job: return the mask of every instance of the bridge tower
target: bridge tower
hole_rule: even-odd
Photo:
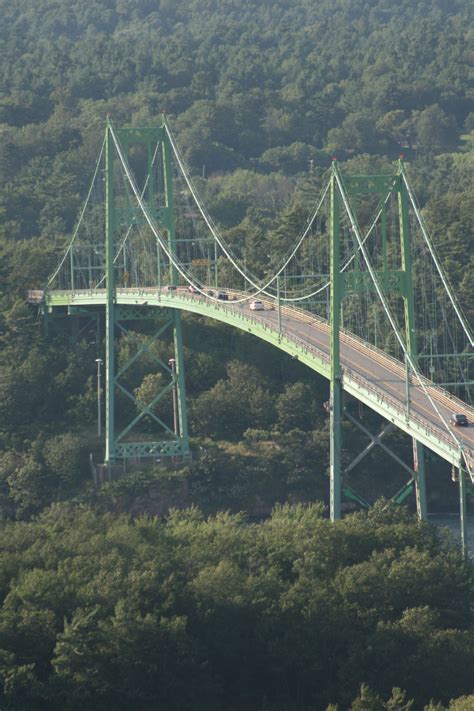
[[[105,464],[110,466],[119,460],[146,457],[174,457],[187,458],[190,452],[187,420],[181,311],[174,309],[163,309],[167,319],[145,343],[141,343],[136,353],[118,369],[116,354],[116,337],[119,333],[128,334],[127,321],[148,320],[153,322],[157,309],[119,305],[115,301],[118,274],[123,282],[127,286],[126,264],[118,268],[114,257],[117,253],[117,229],[120,220],[139,220],[137,213],[132,216],[123,213],[123,207],[118,205],[114,189],[114,163],[117,147],[114,141],[114,133],[126,158],[130,155],[130,146],[141,146],[146,155],[148,181],[143,198],[149,212],[166,236],[169,250],[174,254],[176,247],[171,159],[171,149],[162,116],[161,126],[153,128],[143,128],[127,127],[113,130],[109,118],[107,122],[105,144],[105,172],[106,222],[105,226],[106,334],[105,365],[106,384],[105,397],[106,422],[105,431]],[[157,364],[169,375],[169,382],[155,396],[151,402],[144,406],[139,404],[136,397],[119,380],[140,355],[150,351],[150,347],[168,328],[172,329],[174,355],[167,364],[157,357]],[[139,412],[123,430],[117,432],[116,419],[116,392],[118,388],[134,402]],[[128,435],[146,415],[159,425],[165,435],[161,441],[130,441]],[[170,428],[154,413],[153,408],[168,391],[173,391],[174,413],[174,428]],[[163,187],[163,204],[157,204],[153,174],[153,151],[158,144],[161,150],[161,163]],[[177,285],[177,272],[172,264],[166,274],[167,282],[171,285]],[[158,257],[157,284],[161,286],[162,274]]]
[[[389,175],[362,176],[348,175],[342,180],[335,158],[332,165],[330,196],[330,272],[331,282],[330,305],[330,333],[331,355],[330,378],[330,510],[331,520],[341,518],[342,475],[341,452],[342,435],[341,426],[343,411],[343,376],[340,360],[340,341],[341,311],[345,297],[361,291],[376,291],[369,271],[359,268],[360,255],[356,244],[354,248],[354,270],[342,271],[340,231],[341,203],[350,214],[351,222],[357,225],[357,202],[361,195],[376,193],[382,197],[390,193],[396,194],[398,199],[398,218],[400,241],[400,269],[389,269],[387,257],[387,224],[386,201],[382,203],[381,227],[382,247],[382,266],[375,273],[378,281],[385,293],[392,292],[403,298],[406,351],[416,364],[418,355],[417,351],[409,212],[408,213],[409,198],[406,186],[402,178],[403,164],[400,158],[398,174]],[[427,516],[427,504],[424,449],[422,444],[413,439],[413,461],[412,478],[394,499],[403,501],[415,485],[417,512],[420,519],[424,520]],[[410,392],[411,376],[408,361],[406,367],[406,416],[408,420],[410,410]],[[374,437],[372,443],[380,443],[380,438]],[[351,421],[357,426],[357,421],[350,416]],[[360,461],[361,455],[353,461]]]

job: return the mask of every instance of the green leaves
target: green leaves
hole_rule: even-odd
[[[0,577],[9,587],[0,610],[0,695],[6,708],[16,708],[23,693],[33,708],[47,702],[50,709],[111,708],[221,709],[223,699],[232,698],[235,707],[258,711],[267,703],[271,709],[324,707],[335,701],[343,708],[409,711],[412,696],[419,708],[433,697],[444,702],[469,690],[469,672],[474,653],[470,607],[473,579],[461,558],[433,547],[433,538],[401,513],[391,512],[386,521],[357,514],[334,525],[324,518],[322,505],[278,507],[267,521],[249,526],[241,515],[221,514],[205,519],[197,509],[173,512],[167,521],[96,515],[86,509],[73,511],[58,507],[31,524],[6,524],[3,529]],[[399,540],[404,529],[414,545],[410,548],[387,547],[386,540]],[[456,618],[452,616],[446,597],[449,589],[455,596]],[[406,688],[408,698],[398,688]]]

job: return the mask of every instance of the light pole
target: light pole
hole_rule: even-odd
[[[101,368],[103,364],[103,360],[101,358],[97,358],[95,361],[97,365],[97,404],[98,426],[97,424],[98,430],[98,436],[100,439],[102,430],[101,425]]]
[[[176,359],[172,358],[168,360],[170,367],[173,380],[173,425],[175,435],[178,437],[179,435],[178,421],[177,404],[176,377],[175,379],[176,371]]]

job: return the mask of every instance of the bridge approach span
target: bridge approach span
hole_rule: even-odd
[[[446,429],[416,378],[410,377],[409,402],[408,408],[405,365],[347,332],[341,331],[341,363],[343,370],[343,389],[455,466],[460,466],[462,455],[474,483],[474,410],[461,401],[428,380],[424,380],[427,390],[446,423],[453,412],[464,412],[472,424],[467,428]],[[265,310],[250,312],[248,302],[216,301],[201,295],[189,293],[185,287],[175,290],[116,288],[116,304],[126,306],[151,306],[180,309],[218,320],[257,336],[289,354],[328,379],[330,375],[330,348],[329,325],[323,320],[294,307],[282,306],[280,330],[276,302],[264,300]],[[106,289],[91,291],[51,291],[44,294],[47,308],[68,307],[106,306]],[[245,293],[233,292],[231,296],[244,297]]]

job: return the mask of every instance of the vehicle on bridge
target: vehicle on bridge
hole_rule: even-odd
[[[264,305],[262,301],[260,300],[252,300],[249,305],[250,310],[264,310]]]
[[[464,414],[459,414],[453,413],[450,419],[450,423],[454,426],[465,426],[465,427],[469,426],[469,422],[467,416]]]

